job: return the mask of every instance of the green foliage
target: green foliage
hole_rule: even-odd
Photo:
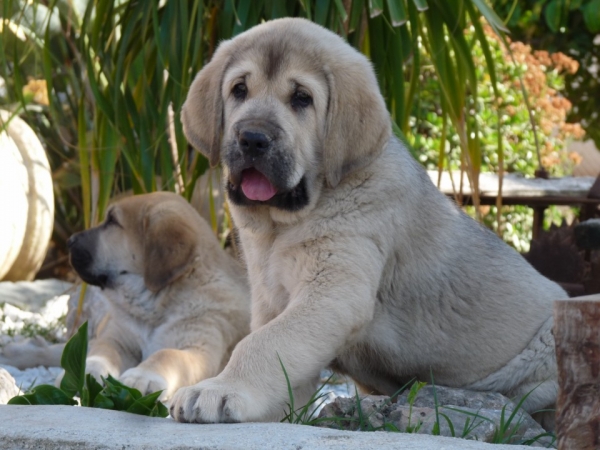
[[[361,399],[356,388],[354,397],[355,401],[353,417],[330,417],[314,418],[315,410],[319,408],[323,402],[316,403],[328,394],[322,392],[323,388],[331,379],[333,375],[315,391],[307,404],[300,408],[294,410],[294,401],[293,390],[283,362],[278,358],[287,384],[289,398],[287,415],[280,421],[290,423],[314,426],[323,423],[335,423],[339,428],[370,432],[381,431],[412,433],[420,433],[423,423],[419,420],[415,423],[411,423],[413,407],[419,392],[427,383],[412,380],[403,386],[386,401],[368,414],[363,410]],[[533,390],[520,399],[517,404],[506,404],[501,411],[500,424],[494,429],[494,433],[490,442],[496,444],[509,444],[534,445],[544,438],[550,438],[550,442],[546,439],[544,444],[553,446],[556,438],[553,433],[543,433],[528,439],[521,439],[518,434],[523,423],[524,417],[521,413],[523,404]],[[473,439],[473,431],[485,423],[493,423],[492,419],[482,415],[450,406],[444,406],[444,409],[454,411],[468,416],[462,428],[457,430],[449,416],[442,411],[437,398],[436,386],[431,373],[434,402],[435,420],[432,430],[432,435],[440,435],[441,425],[441,418],[447,424],[451,437],[467,439]],[[409,413],[408,423],[404,430],[398,428],[395,424],[384,421],[380,426],[373,425],[371,418],[374,414],[379,413],[392,402],[395,397],[410,386],[407,398]]]
[[[171,190],[191,198],[197,178],[208,168],[206,159],[189,149],[180,124],[179,113],[192,77],[210,58],[218,42],[231,37],[265,20],[286,16],[306,17],[346,37],[349,42],[371,58],[383,93],[398,130],[408,133],[410,115],[419,101],[420,79],[424,66],[421,55],[430,55],[427,61],[438,81],[445,115],[457,131],[461,151],[474,173],[480,170],[481,153],[477,123],[468,112],[478,100],[477,66],[471,55],[471,44],[461,32],[468,22],[477,22],[483,16],[498,33],[504,28],[503,23],[484,0],[463,0],[459,2],[440,0],[398,0],[390,1],[243,0],[105,1],[73,2],[69,0],[52,0],[47,6],[22,0],[5,0],[0,13],[5,21],[0,42],[0,74],[7,83],[6,95],[0,102],[4,107],[21,113],[43,138],[48,148],[57,188],[57,242],[64,242],[72,232],[100,221],[111,195],[130,189],[136,192]],[[482,62],[494,80],[495,74],[492,60]],[[472,40],[486,40],[479,32]]]
[[[312,394],[308,402],[301,407],[296,409],[295,406],[293,391],[286,369],[280,357],[278,356],[279,361],[285,377],[288,391],[289,404],[287,404],[288,409],[284,417],[281,422],[296,424],[314,425],[318,423],[318,419],[314,417],[315,413],[326,400],[328,393],[321,392],[325,385],[329,383],[334,376],[333,374]]]
[[[11,398],[8,402],[9,405],[77,405],[77,401],[58,388],[50,385],[40,385],[30,390],[27,394]]]
[[[481,170],[488,172],[513,172],[532,177],[541,165],[554,176],[568,175],[575,162],[567,151],[568,140],[581,138],[584,133],[579,125],[565,122],[571,104],[561,96],[567,73],[574,61],[563,55],[549,55],[545,52],[533,53],[530,48],[518,42],[511,43],[509,50],[487,25],[481,26],[474,22],[465,32],[476,67],[477,84],[480,86],[477,103],[472,105],[471,113],[478,129],[478,139],[481,150]],[[421,57],[424,64],[419,101],[412,113],[410,131],[419,161],[431,170],[460,170],[463,164],[459,131],[447,120],[443,101],[439,94],[442,89],[432,68],[426,64],[429,57],[424,53]],[[521,206],[503,207],[503,220],[502,237],[520,251],[528,251],[533,221],[531,209]],[[493,229],[498,229],[497,208],[481,208],[483,223]],[[524,99],[521,82],[527,93],[537,132],[531,127],[529,109]],[[492,84],[490,73],[485,68],[485,60],[491,60],[496,72],[496,81]],[[550,212],[554,221],[560,223],[562,216],[554,209]],[[489,38],[485,42],[476,38],[478,30]],[[474,209],[467,209],[471,215],[476,216]],[[540,148],[539,157],[536,145],[538,140]]]
[[[575,105],[569,116],[569,120],[580,122],[589,137],[595,141],[597,147],[600,148],[600,79],[600,73],[596,69],[600,56],[600,46],[598,42],[600,30],[600,0],[494,0],[492,4],[499,15],[506,18],[506,22],[513,38],[526,42],[535,48],[552,52],[562,52],[576,59],[580,68],[573,74],[567,76],[565,80],[565,92],[568,99]]]
[[[61,366],[65,372],[60,384],[60,388],[67,396],[72,397],[83,392],[83,388],[85,383],[85,360],[87,355],[88,333],[88,325],[86,321],[78,330],[72,338],[66,343],[61,359]]]
[[[114,410],[155,417],[168,417],[168,410],[158,399],[162,391],[155,392],[144,396],[136,389],[127,386],[110,376],[103,380],[104,387],[89,374],[85,374],[85,362],[87,354],[88,339],[87,334],[87,323],[86,321],[66,344],[61,360],[61,365],[65,372],[59,388],[49,385],[40,385],[33,388],[24,395],[13,397],[7,404],[14,405],[75,405],[79,403],[73,397],[79,393],[81,406]]]
[[[407,397],[407,400],[409,404],[409,413],[408,424],[406,428],[405,432],[410,433],[417,433],[420,429],[422,425],[420,421],[416,424],[411,424],[412,418],[412,409],[418,393],[427,383],[423,382],[415,381],[411,387]],[[439,418],[434,427],[433,435],[439,435]],[[436,409],[436,415],[437,413],[437,408]]]

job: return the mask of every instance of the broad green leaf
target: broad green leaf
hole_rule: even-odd
[[[154,417],[168,417],[168,410],[158,399],[163,391],[157,391],[157,392],[149,394],[136,400],[127,410],[127,412]]]
[[[574,10],[579,9],[582,5],[584,1],[585,0],[571,0],[568,5],[569,6],[569,10]]]
[[[134,388],[128,387],[109,375],[105,380],[104,378],[105,387],[102,392],[102,394],[113,402],[115,410],[124,411],[128,410],[138,399],[142,398],[140,391]]]
[[[102,385],[90,374],[86,374],[85,379],[86,380],[84,389],[81,398],[81,406],[88,407],[94,407],[95,403],[97,397],[103,389]]]
[[[107,409],[112,410],[116,410],[115,405],[113,401],[112,400],[101,393],[99,393],[95,398],[92,406],[95,408]]]
[[[61,365],[65,372],[60,384],[60,388],[67,396],[72,397],[81,392],[83,388],[85,379],[85,362],[87,353],[88,337],[88,326],[86,321],[70,339],[65,346],[61,359]]]
[[[160,417],[167,418],[169,414],[169,410],[162,402],[158,401],[155,409],[153,409],[152,416],[153,417]]]
[[[50,385],[40,385],[32,389],[29,393],[11,398],[8,402],[9,405],[67,405],[72,406],[78,403],[66,394],[62,390]]]
[[[557,32],[561,26],[562,20],[562,16],[564,8],[564,0],[551,0],[546,6],[544,12],[546,22],[548,26],[553,32]]]
[[[600,33],[600,0],[592,0],[583,6],[582,9],[584,20],[589,31],[593,33]]]

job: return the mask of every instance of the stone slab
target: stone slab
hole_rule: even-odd
[[[120,412],[64,406],[11,406],[0,406],[0,448],[8,450],[30,448],[50,450],[84,449],[88,450],[105,449],[242,449],[246,450],[291,449],[338,450],[354,448],[379,450],[389,448],[420,450],[521,450],[531,448],[524,446],[494,445],[454,438],[386,432],[360,432],[342,431],[297,425],[275,423],[221,424],[213,425],[181,424],[169,419],[151,418]]]

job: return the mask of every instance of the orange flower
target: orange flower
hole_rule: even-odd
[[[47,106],[49,105],[47,86],[45,80],[37,80],[30,78],[27,84],[23,88],[23,96],[32,96],[34,101],[39,104]]]

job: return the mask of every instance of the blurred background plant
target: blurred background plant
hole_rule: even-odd
[[[571,102],[563,96],[565,77],[576,72],[579,67],[577,61],[560,52],[551,54],[546,51],[533,51],[530,46],[506,38],[508,48],[489,26],[482,24],[492,59],[498,75],[497,98],[491,85],[482,47],[474,38],[474,27],[470,26],[465,31],[477,69],[477,80],[480,87],[475,115],[479,129],[482,171],[499,173],[500,169],[498,138],[502,139],[501,145],[504,171],[533,177],[540,165],[553,176],[568,176],[581,157],[568,149],[569,141],[582,139],[585,133],[580,124],[567,122],[567,116],[572,108]],[[456,170],[460,169],[460,144],[453,126],[444,124],[437,77],[427,63],[428,55],[422,54],[424,64],[419,99],[410,118],[411,131],[419,161],[432,171],[437,169]],[[531,209],[523,206],[502,206],[503,225],[501,232],[502,238],[524,253],[529,249],[532,231],[533,214]],[[481,206],[483,223],[495,230],[498,226],[497,207]],[[552,207],[546,214],[548,224],[561,221],[569,213],[568,209]],[[522,88],[526,90],[537,131],[540,150],[538,159],[534,132],[530,122],[529,110],[524,100]],[[468,209],[473,216],[475,211]]]
[[[576,60],[579,64],[579,69],[565,75],[564,95],[574,106],[569,112],[568,121],[580,122],[588,137],[594,140],[597,148],[600,147],[600,0],[493,0],[491,3],[500,16],[504,18],[514,40],[523,41],[537,50],[545,50],[552,53],[561,52]]]
[[[349,42],[371,58],[398,133],[404,134],[414,146],[414,154],[425,166],[463,169],[476,187],[479,170],[512,170],[531,175],[538,163],[528,112],[517,83],[523,78],[542,135],[541,157],[555,175],[566,173],[571,160],[564,152],[564,138],[579,136],[579,128],[567,124],[564,117],[570,106],[560,95],[565,75],[574,68],[573,62],[534,52],[517,42],[511,44],[515,65],[500,41],[505,25],[484,0],[160,0],[50,0],[46,1],[0,0],[1,25],[0,52],[0,106],[24,117],[45,142],[54,176],[56,207],[53,259],[66,262],[66,240],[71,233],[99,222],[111,197],[130,190],[136,193],[167,189],[192,197],[197,179],[209,169],[205,158],[190,149],[183,134],[178,114],[194,74],[209,60],[217,44],[265,20],[286,16],[304,16],[345,36]],[[503,235],[519,249],[527,238],[527,228],[510,230],[508,224]],[[507,223],[523,222],[515,219],[516,209],[502,210]],[[492,210],[484,211],[483,220],[492,226],[497,219]],[[498,2],[502,16],[514,21],[515,11],[503,12],[507,3]],[[218,229],[215,203],[210,203],[212,227]]]

